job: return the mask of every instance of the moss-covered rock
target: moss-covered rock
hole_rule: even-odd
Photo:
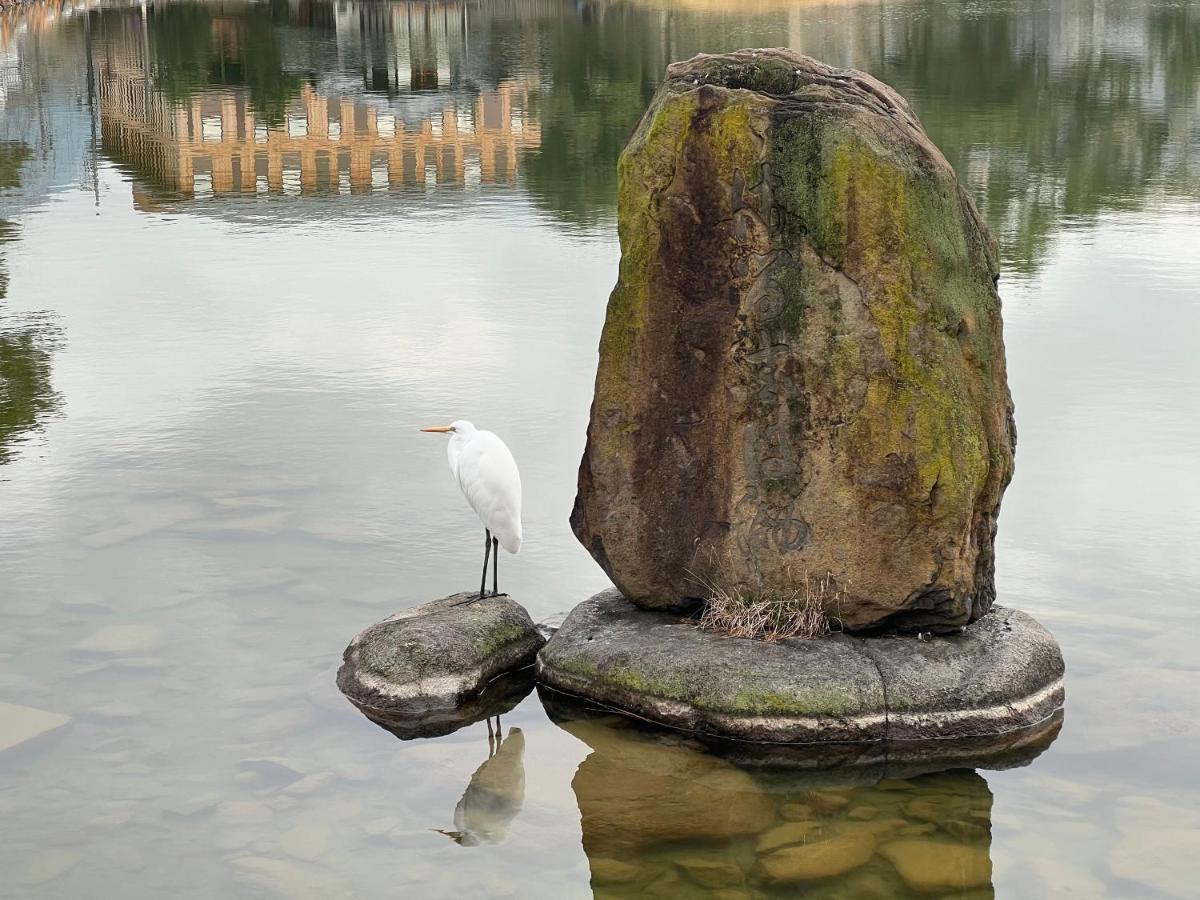
[[[674,613],[638,610],[612,588],[578,605],[538,655],[535,674],[541,685],[644,719],[717,739],[798,744],[887,744],[887,758],[925,760],[999,758],[1057,729],[1057,714],[1064,702],[1062,655],[1054,638],[1029,615],[999,606],[958,634],[924,639],[917,636],[865,637],[837,633],[810,640],[785,640],[772,643],[711,633]],[[825,812],[845,801],[812,793],[804,803]]]
[[[979,618],[993,602],[993,543],[1001,495],[1012,474],[1015,433],[1005,371],[995,246],[972,203],[902,97],[866,74],[832,68],[784,49],[704,56],[672,66],[619,161],[620,272],[602,333],[595,395],[572,523],[576,534],[627,597],[645,608],[678,607],[715,586],[752,595],[794,591],[810,577],[829,577],[826,611],[846,626],[949,629]]]
[[[456,715],[437,717],[441,713],[467,712],[475,700],[487,701],[483,690],[497,677],[530,666],[544,641],[524,608],[506,595],[475,600],[476,594],[463,593],[436,600],[392,616],[360,632],[346,648],[336,681],[344,694],[370,716],[405,737],[404,725],[409,719],[418,730],[427,719],[431,728],[446,722],[452,731]],[[496,697],[499,703],[520,687]]]

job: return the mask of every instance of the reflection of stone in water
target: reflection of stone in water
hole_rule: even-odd
[[[791,895],[802,889],[805,898],[899,898],[935,895],[991,897],[990,830],[992,795],[983,776],[967,770],[848,786],[828,771],[744,769],[722,758],[694,748],[682,738],[641,732],[620,719],[589,718],[560,721],[561,726],[593,748],[572,781],[581,813],[583,839],[597,896]]]
[[[423,739],[448,735],[475,723],[511,712],[534,688],[532,668],[505,674],[493,679],[479,695],[464,701],[452,709],[441,709],[411,714],[366,707],[346,698],[353,705],[368,719],[402,740]]]
[[[519,727],[510,729],[506,737],[499,734],[500,726],[497,718],[497,745],[486,761],[476,770],[455,809],[454,818],[455,831],[439,831],[463,846],[475,846],[479,844],[498,844],[506,841],[513,822],[522,809],[525,792],[525,776],[523,763],[524,737]],[[494,746],[489,721],[489,751]]]

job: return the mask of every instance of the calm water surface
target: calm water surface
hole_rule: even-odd
[[[0,700],[70,715],[69,728],[0,757],[0,895],[17,897],[408,896],[437,897],[784,896],[755,861],[787,827],[833,845],[808,897],[1192,897],[1200,880],[1200,659],[1195,652],[1200,591],[1200,7],[1182,2],[559,2],[271,2],[32,5],[0,14]],[[1021,443],[1001,522],[997,578],[1002,602],[1030,610],[1057,633],[1068,661],[1068,713],[1059,740],[1031,766],[859,784],[747,769],[608,720],[549,717],[534,693],[507,715],[498,748],[480,723],[438,739],[402,741],[356,714],[331,684],[343,646],[356,631],[394,611],[473,584],[478,530],[445,469],[443,443],[416,428],[462,416],[504,433],[526,479],[526,550],[500,561],[505,585],[539,618],[570,607],[606,583],[567,528],[607,293],[616,275],[614,160],[669,60],[748,45],[786,45],[874,73],[906,93],[982,208],[1003,246],[1006,340]]]

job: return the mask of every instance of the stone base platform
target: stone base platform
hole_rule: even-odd
[[[938,755],[926,742],[963,742],[1056,729],[1064,701],[1062,654],[1056,641],[1034,618],[1017,610],[998,607],[957,634],[924,639],[914,636],[864,637],[836,634],[818,639],[767,643],[706,633],[677,614],[640,610],[611,589],[576,606],[537,657],[537,680],[547,687],[637,717],[704,736],[767,743],[923,743],[920,756]]]

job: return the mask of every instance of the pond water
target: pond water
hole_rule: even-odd
[[[33,3],[0,13],[0,700],[71,716],[69,727],[0,755],[0,896],[369,897],[791,896],[834,897],[1187,897],[1200,881],[1200,660],[1196,648],[1200,557],[1200,7],[1177,1],[864,2],[507,0],[471,2]],[[501,561],[503,585],[538,618],[569,608],[607,583],[567,527],[607,294],[616,275],[615,159],[668,62],[701,51],[782,44],[873,73],[905,93],[976,199],[1001,243],[1008,362],[1021,440],[1000,523],[997,580],[1001,602],[1031,611],[1061,639],[1068,666],[1066,719],[1056,743],[1026,767],[863,782],[744,767],[613,719],[549,715],[534,692],[503,717],[498,745],[481,722],[441,738],[400,740],[357,714],[332,684],[343,646],[360,629],[404,607],[470,587],[477,575],[478,527],[445,469],[443,440],[416,429],[462,416],[501,432],[520,462],[526,487],[526,549]],[[772,849],[820,843],[819,854],[771,856]]]

